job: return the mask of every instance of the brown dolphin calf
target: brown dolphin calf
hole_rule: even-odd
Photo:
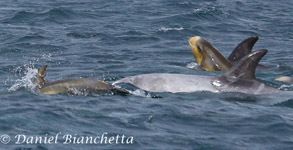
[[[129,93],[127,91],[114,86],[101,80],[94,79],[90,78],[82,78],[68,79],[60,80],[52,82],[46,82],[44,78],[47,65],[44,65],[39,71],[33,83],[38,86],[37,87],[37,91],[42,94],[50,94],[48,95],[55,94],[63,94],[67,93],[72,94],[99,93],[116,92],[118,93],[125,94]]]

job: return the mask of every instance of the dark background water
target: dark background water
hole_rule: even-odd
[[[283,102],[279,103],[259,104],[254,101],[266,101],[267,97],[258,97],[230,94],[215,94],[207,92],[184,94],[158,93],[163,98],[155,99],[142,92],[125,96],[117,95],[98,95],[84,96],[62,95],[42,95],[31,90],[30,77],[41,66],[47,64],[47,79],[51,81],[61,79],[76,77],[86,77],[102,79],[111,82],[126,76],[155,72],[166,73],[198,74],[215,75],[220,73],[196,71],[192,54],[189,49],[187,40],[191,37],[197,35],[203,37],[209,41],[227,57],[234,47],[244,39],[256,35],[260,37],[254,49],[266,48],[270,52],[262,59],[262,64],[272,66],[273,69],[257,71],[257,77],[264,82],[275,87],[287,90],[292,90],[291,86],[272,80],[280,75],[292,75],[293,19],[293,1],[289,0],[272,1],[258,0],[238,0],[234,1],[220,0],[154,0],[150,1],[128,0],[114,0],[58,1],[2,0],[0,7],[0,75],[0,135],[7,134],[11,137],[11,142],[6,145],[0,143],[1,149],[158,149],[293,149],[293,104],[290,96],[274,95],[270,100]],[[39,144],[29,144],[15,145],[14,135],[21,134],[36,136],[55,135],[59,132],[80,135],[98,136],[105,132],[111,135],[122,134],[134,137],[134,144],[130,145],[122,144],[85,145]]]

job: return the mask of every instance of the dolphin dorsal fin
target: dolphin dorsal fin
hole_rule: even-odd
[[[257,36],[252,36],[254,37],[251,37],[247,39],[246,39],[239,44],[238,45],[232,52],[228,58],[229,61],[235,64],[236,63],[238,63],[236,62],[242,59],[240,58],[242,58],[250,53],[251,53],[253,47],[256,42],[257,42],[258,38]]]
[[[46,70],[47,66],[48,65],[44,65],[39,71],[38,74],[39,76],[44,77],[44,74]]]
[[[268,51],[269,50],[263,49],[259,50],[256,50],[245,56],[240,60],[229,70],[225,72],[224,76],[227,77],[231,77],[239,79],[255,79],[255,71],[257,66],[259,62],[262,58]]]
[[[45,78],[44,80],[45,74],[45,70],[46,72],[47,65],[45,65],[38,71],[38,75],[37,73],[35,80],[33,81],[34,83],[35,84],[41,87],[45,84]]]

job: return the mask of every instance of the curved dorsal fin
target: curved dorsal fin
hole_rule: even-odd
[[[250,53],[251,53],[253,47],[256,42],[257,42],[258,38],[257,36],[252,36],[254,37],[251,37],[247,39],[246,39],[239,44],[232,52],[228,58],[229,61],[233,63],[238,63],[236,62],[242,59],[240,58],[242,58]]]
[[[39,70],[38,75],[44,77],[44,74],[46,70],[47,66],[48,65],[45,65]]]
[[[225,72],[224,76],[229,77],[244,79],[255,79],[255,71],[258,64],[261,59],[268,51],[269,50],[264,49],[260,49],[262,50],[256,50],[245,56],[234,65],[231,69],[226,72]]]
[[[47,65],[44,65],[39,71],[34,81],[32,82],[35,84],[41,87],[45,84],[45,78],[44,80],[45,74],[45,70],[46,72]]]

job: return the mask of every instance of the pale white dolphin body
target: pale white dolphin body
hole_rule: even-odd
[[[124,78],[113,83],[115,84],[122,83],[129,83],[141,89],[151,92],[159,92],[182,93],[188,93],[200,91],[208,91],[216,93],[223,92],[237,92],[251,94],[267,94],[280,92],[280,90],[274,88],[266,85],[257,81],[244,80],[238,81],[234,78],[208,76],[192,75],[177,74],[157,73],[152,74],[145,74],[134,76]]]
[[[206,76],[194,75],[174,74],[160,73],[148,74],[144,74],[133,76],[127,77],[119,80],[113,83],[113,85],[121,83],[128,83],[133,85],[141,89],[151,92],[159,92],[182,93],[188,93],[200,91],[208,91],[217,93],[222,92],[237,92],[256,95],[261,94],[268,94],[277,93],[281,92],[281,90],[268,86],[256,80],[255,75],[256,66],[261,59],[268,51],[264,49],[252,52],[244,57],[235,65],[229,70],[225,72],[225,74],[221,76]]]

